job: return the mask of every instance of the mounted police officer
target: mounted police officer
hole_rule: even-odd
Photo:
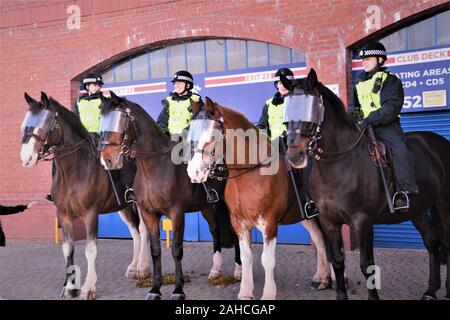
[[[172,92],[162,101],[163,109],[160,114],[157,121],[163,132],[172,137],[179,138],[183,132],[183,129],[187,128],[190,122],[192,109],[191,106],[192,101],[203,105],[201,97],[192,91],[194,84],[193,75],[187,71],[183,70],[175,73],[170,81],[174,84],[174,91]]]
[[[394,197],[394,205],[397,210],[407,210],[409,207],[409,195],[418,193],[419,191],[415,181],[415,177],[413,159],[405,144],[404,134],[400,124],[400,114],[404,101],[404,95],[402,83],[398,77],[391,73],[383,66],[387,58],[386,50],[383,44],[375,42],[367,45],[362,48],[359,53],[359,59],[362,59],[364,72],[357,81],[353,91],[353,101],[349,107],[349,111],[356,115],[362,127],[370,126],[373,128],[375,135],[388,144],[392,152],[393,160],[393,167],[396,183],[397,191]]]
[[[192,74],[184,69],[175,73],[170,81],[174,84],[174,89],[162,102],[163,108],[158,117],[157,123],[161,127],[162,131],[171,137],[175,141],[181,141],[184,129],[188,127],[190,123],[192,110],[191,106],[193,102],[203,105],[203,102],[200,95],[194,92],[194,80]],[[223,193],[224,183],[217,183],[213,182],[214,186],[214,190],[208,185],[212,182],[209,180],[203,184],[207,193],[208,202],[213,203],[219,201],[219,193]]]
[[[261,129],[267,129],[269,136],[272,140],[279,138],[281,143],[283,143],[282,150],[285,150],[285,135],[286,127],[283,122],[284,106],[284,98],[289,92],[289,90],[285,88],[280,80],[280,76],[283,75],[289,80],[294,80],[294,73],[288,68],[280,68],[275,74],[275,78],[274,85],[277,90],[273,97],[267,99],[262,110],[262,114],[258,123],[257,127]],[[318,211],[309,194],[308,185],[309,187],[309,175],[311,170],[312,162],[309,160],[308,165],[305,169],[299,170],[294,169],[293,172],[301,177],[296,179],[301,180],[302,187],[300,196],[308,217],[312,217],[318,214]]]
[[[82,79],[82,88],[86,90],[86,93],[82,94],[75,102],[72,108],[72,112],[76,114],[80,118],[81,122],[88,132],[97,137],[100,126],[100,118],[101,114],[100,105],[108,99],[103,96],[101,89],[104,84],[102,76],[96,72],[90,72]],[[136,166],[134,161],[128,161],[120,172],[120,178],[127,187],[125,198],[128,202],[134,200],[134,194],[131,188],[136,170]],[[56,168],[53,161],[52,172],[52,178],[56,172]],[[45,196],[46,200],[53,202],[50,193]]]
[[[101,88],[104,84],[101,75],[94,72],[90,72],[82,79],[82,88],[86,90],[87,92],[79,97],[75,102],[72,108],[72,110],[80,119],[87,131],[95,135],[98,134],[100,123],[100,110],[99,106],[106,100],[102,93]],[[53,202],[52,195],[48,194],[44,197],[48,202]],[[52,165],[52,178],[57,170],[53,160]]]
[[[74,104],[72,110],[75,114],[79,116],[82,123],[88,132],[92,133],[97,135],[99,130],[100,124],[100,106],[106,99],[103,95],[101,89],[104,83],[101,75],[94,72],[88,74],[84,78],[82,83],[83,87],[87,92],[79,97]]]

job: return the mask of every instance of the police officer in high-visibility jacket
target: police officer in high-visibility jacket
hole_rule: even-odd
[[[106,99],[103,95],[101,88],[104,84],[103,81],[102,76],[96,73],[90,73],[85,77],[83,79],[83,87],[87,92],[79,97],[74,104],[72,111],[79,116],[82,123],[85,128],[91,133],[98,134],[100,123],[100,106]]]
[[[158,118],[157,123],[166,134],[172,137],[180,137],[182,134],[184,129],[188,127],[190,122],[192,109],[191,106],[192,101],[201,104],[203,104],[201,97],[192,91],[194,84],[193,75],[187,71],[183,70],[175,73],[173,76],[171,81],[174,85],[174,90],[163,101],[162,99],[163,108]]]
[[[203,106],[203,102],[200,96],[191,90],[194,88],[194,80],[192,74],[184,69],[175,73],[171,80],[174,86],[174,90],[162,102],[163,108],[158,118],[157,122],[163,132],[172,137],[172,140],[181,141],[183,136],[183,130],[187,128],[190,123],[192,110],[191,106],[193,101]],[[215,180],[207,180],[204,184],[206,189],[209,202],[213,203],[217,206],[223,206],[224,202],[220,199],[220,195],[223,195],[225,183],[223,182],[220,183]]]
[[[361,126],[364,127],[369,125],[373,128],[375,135],[388,144],[392,152],[394,173],[396,182],[397,192],[394,197],[394,206],[400,211],[404,211],[408,209],[409,199],[409,194],[415,194],[419,192],[415,179],[413,159],[405,144],[404,134],[400,124],[400,114],[404,101],[404,93],[402,83],[398,77],[391,73],[383,66],[387,59],[387,54],[384,45],[378,42],[374,42],[367,45],[362,48],[359,53],[359,57],[362,61],[364,71],[357,81],[353,91],[353,98],[348,110],[358,117]]]
[[[289,92],[289,90],[285,88],[280,80],[280,76],[283,75],[289,80],[294,80],[294,73],[288,68],[280,68],[275,74],[275,78],[274,85],[277,90],[273,97],[267,99],[265,104],[262,110],[262,114],[257,125],[258,128],[268,130],[269,137],[273,140],[281,137],[280,143],[285,143],[285,133],[286,127],[283,122],[284,106],[284,98]],[[312,162],[309,160],[307,168],[300,170],[294,170],[296,176],[301,175],[296,179],[301,181],[301,185],[300,196],[304,205],[304,208],[308,217],[313,217],[317,215],[318,211],[314,203],[309,194],[309,175],[311,170]]]
[[[79,116],[82,123],[89,133],[98,134],[100,123],[100,106],[106,99],[103,95],[101,89],[104,83],[101,75],[94,72],[90,72],[82,79],[82,86],[87,92],[79,97],[75,102],[72,108],[72,112]],[[44,198],[49,202],[53,202],[51,195],[47,194]],[[52,166],[52,178],[56,172],[56,168],[53,161]]]

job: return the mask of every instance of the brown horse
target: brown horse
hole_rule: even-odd
[[[317,272],[313,278],[313,282],[319,283],[318,288],[327,288],[330,280],[330,270],[322,234],[315,220],[302,220],[299,207],[290,182],[284,160],[279,152],[277,142],[273,146],[266,135],[261,134],[256,127],[239,112],[219,105],[208,98],[204,107],[197,105],[193,107],[194,111],[188,136],[193,144],[198,143],[194,156],[188,163],[188,173],[193,183],[201,183],[209,176],[214,174],[216,160],[227,154],[226,161],[230,173],[225,190],[225,200],[230,210],[232,225],[238,236],[241,251],[242,267],[242,279],[238,299],[253,299],[253,280],[252,265],[253,261],[250,232],[251,228],[256,227],[263,233],[263,246],[262,261],[265,271],[265,283],[262,299],[274,299],[276,295],[276,287],[273,271],[275,264],[275,250],[278,224],[291,224],[301,221],[310,233],[317,250]],[[267,151],[272,155],[267,158]]]
[[[341,100],[330,90],[318,81],[315,71],[311,69],[307,77],[291,81],[281,76],[284,87],[291,89],[291,95],[286,98],[285,120],[288,124],[288,157],[293,166],[299,168],[305,167],[308,161],[314,161],[310,182],[311,193],[316,202],[320,212],[320,222],[330,250],[333,266],[336,276],[338,299],[347,299],[344,277],[345,260],[342,248],[341,228],[343,224],[351,225],[354,230],[360,250],[360,264],[361,270],[367,281],[369,299],[378,299],[377,287],[370,280],[375,274],[376,267],[373,254],[373,224],[392,224],[410,220],[420,232],[429,255],[429,280],[428,289],[423,293],[422,299],[436,299],[435,293],[441,286],[440,263],[447,264],[446,298],[450,299],[450,142],[441,136],[431,132],[415,132],[407,133],[405,139],[406,145],[414,156],[416,181],[421,193],[412,196],[410,210],[406,213],[391,213],[388,208],[380,173],[374,164],[369,148],[372,141],[347,113]],[[431,215],[426,214],[431,209]]]
[[[136,157],[137,172],[133,187],[142,217],[150,233],[152,258],[154,267],[153,274],[153,286],[147,296],[148,300],[158,300],[162,298],[160,290],[162,283],[161,252],[159,223],[163,214],[172,220],[174,236],[171,249],[175,264],[176,277],[175,288],[170,299],[180,300],[186,298],[183,291],[184,279],[181,263],[183,254],[184,216],[186,212],[202,211],[203,215],[208,222],[214,239],[214,264],[209,277],[217,276],[220,272],[221,256],[221,246],[228,242],[231,247],[233,240],[232,230],[229,220],[220,217],[216,220],[212,205],[207,203],[205,191],[202,186],[191,183],[186,173],[186,165],[173,158],[179,145],[175,146],[168,136],[164,134],[156,123],[142,107],[124,98],[120,98],[111,91],[111,99],[101,106],[102,114],[102,134],[100,142],[101,156],[101,162],[106,169],[117,169],[121,168],[124,156],[131,155]],[[236,238],[234,242],[235,248],[235,277],[240,278],[241,271],[239,249]]]
[[[54,100],[42,92],[40,103],[25,93],[25,98],[29,106],[29,110],[22,125],[22,142],[21,157],[24,167],[33,167],[53,146],[53,154],[56,164],[56,171],[52,184],[51,194],[57,209],[57,216],[63,232],[64,238],[62,247],[66,263],[66,277],[61,296],[67,298],[78,296],[80,279],[79,268],[74,264],[73,223],[75,218],[80,217],[84,222],[86,228],[87,240],[85,252],[88,263],[88,269],[85,283],[81,289],[80,299],[96,299],[96,276],[95,263],[97,248],[98,214],[120,211],[120,215],[130,230],[134,243],[134,252],[133,259],[126,272],[126,277],[148,277],[150,273],[147,241],[148,233],[144,225],[139,223],[139,215],[120,197],[122,205],[118,205],[113,190],[111,183],[106,172],[101,166],[96,153],[96,146],[91,136],[82,125],[78,117]],[[124,193],[125,185],[115,181],[120,195]],[[71,282],[75,279],[75,285]]]

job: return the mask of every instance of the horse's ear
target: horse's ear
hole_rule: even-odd
[[[111,90],[110,92],[110,96],[113,103],[115,104],[119,104],[121,102],[121,98],[119,97]]]
[[[294,86],[292,81],[288,79],[287,78],[284,74],[281,74],[280,76],[280,80],[285,88],[289,90],[290,92],[294,87]]]
[[[206,97],[206,100],[205,107],[208,112],[213,113],[214,111],[215,104],[214,103],[209,97]]]
[[[201,104],[192,100],[190,101],[192,101],[191,106],[194,113],[198,113],[201,109]]]
[[[317,87],[318,83],[318,78],[316,73],[314,69],[312,68],[311,68],[308,74],[307,78],[310,88],[313,89]]]
[[[24,93],[24,97],[27,103],[30,105],[37,102],[35,101],[37,100],[35,100],[31,97],[25,92]]]
[[[49,99],[45,92],[41,92],[41,101],[47,108],[50,104]]]

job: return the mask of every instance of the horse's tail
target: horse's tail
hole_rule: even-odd
[[[443,236],[443,228],[441,218],[438,211],[436,207],[435,206],[430,210],[431,214],[431,223],[433,230],[433,232],[437,235],[439,243],[439,256],[441,265],[445,265],[447,262],[447,253],[446,249],[442,240]]]
[[[227,205],[222,199],[214,204],[214,215],[216,222],[217,226],[216,226],[219,230],[220,236],[221,246],[225,248],[232,248],[234,244],[233,237],[233,229],[231,223],[230,214]]]

